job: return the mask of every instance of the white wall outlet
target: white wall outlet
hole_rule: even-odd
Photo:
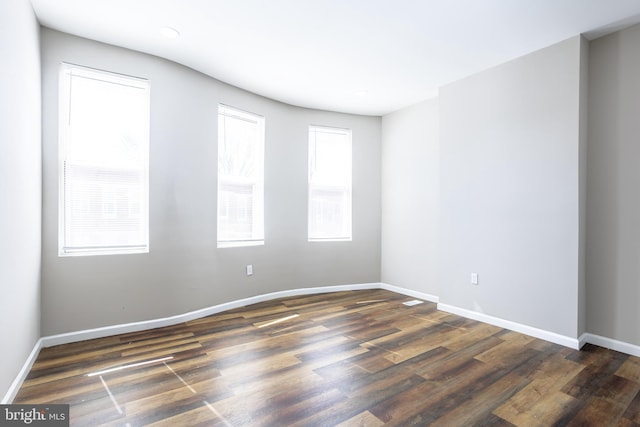
[[[253,266],[251,265],[247,265],[246,268],[246,272],[247,276],[249,276],[253,275]]]
[[[478,280],[478,274],[476,273],[471,273],[471,284],[476,285],[480,284],[479,283]]]

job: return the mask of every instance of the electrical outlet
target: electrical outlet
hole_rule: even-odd
[[[478,274],[476,273],[471,273],[471,284],[476,285],[480,284],[479,283],[478,280]]]
[[[246,268],[246,272],[247,276],[249,276],[253,275],[253,266],[251,265],[247,265]]]

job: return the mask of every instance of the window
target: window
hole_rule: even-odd
[[[308,202],[308,241],[348,241],[352,240],[351,197],[351,169],[352,155],[350,130],[315,126],[309,126],[309,135],[308,169],[309,173]]]
[[[247,246],[264,244],[264,118],[260,116],[235,109],[221,104],[218,111],[218,217],[217,221],[218,247]]]
[[[149,142],[149,83],[145,80],[67,64],[63,64],[60,73],[60,111],[59,115],[60,151],[59,254],[63,256],[70,255],[87,255],[149,252],[148,227],[148,164]]]

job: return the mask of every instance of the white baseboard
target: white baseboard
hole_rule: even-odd
[[[586,342],[636,356],[640,356],[640,346],[638,346],[588,333],[584,334],[577,339],[503,319],[439,302],[439,297],[432,295],[384,283],[366,283],[362,284],[339,285],[322,287],[302,288],[275,292],[251,297],[217,305],[173,316],[149,320],[66,333],[43,337],[38,340],[21,370],[13,382],[3,399],[2,404],[11,403],[15,397],[36,359],[41,348],[138,331],[174,325],[243,306],[285,297],[344,291],[372,289],[383,289],[420,299],[436,303],[438,310],[444,311],[518,332],[575,349],[580,349]]]
[[[25,380],[31,369],[42,347],[42,338],[40,338],[35,344],[32,350],[24,364],[22,368],[14,380],[0,403],[3,404],[8,404],[12,403],[20,388]]]
[[[634,356],[640,357],[640,346],[628,343],[605,337],[589,333],[585,333],[580,337],[584,342],[617,351]]]
[[[205,308],[174,316],[97,328],[42,337],[38,340],[30,354],[2,400],[0,404],[8,404],[12,402],[31,369],[41,349],[47,347],[120,334],[174,325],[188,321],[197,319],[228,310],[252,304],[284,297],[355,290],[376,289],[384,288],[382,283],[366,283],[362,284],[339,285],[322,287],[304,288],[275,292],[251,297]]]
[[[115,335],[174,325],[212,315],[220,312],[274,299],[294,296],[355,290],[376,289],[384,289],[433,302],[437,302],[439,298],[435,296],[387,284],[376,282],[377,283],[354,284],[294,289],[264,294],[220,304],[186,313],[168,317],[92,329],[47,336],[42,338],[42,347],[47,347]]]
[[[149,320],[103,327],[42,337],[38,340],[28,358],[19,373],[14,380],[3,399],[2,404],[11,403],[15,397],[31,369],[41,349],[47,347],[121,334],[174,325],[214,314],[228,310],[275,299],[293,296],[346,291],[372,289],[384,289],[416,298],[437,303],[439,297],[383,283],[373,283],[341,285],[295,289],[275,292],[233,301],[173,316]]]
[[[425,300],[430,302],[439,303],[439,297],[421,292],[399,287],[397,286],[391,285],[384,283],[380,283],[380,288],[394,292],[402,294],[416,298]]]
[[[474,311],[442,303],[438,303],[438,310],[447,312],[471,319],[483,322],[538,338],[571,348],[578,350],[580,346],[578,338],[573,338],[548,331],[511,321],[488,315]]]
[[[42,346],[47,347],[115,335],[174,325],[204,317],[224,311],[275,299],[293,296],[354,290],[375,289],[381,288],[382,283],[368,283],[364,284],[356,284],[294,289],[259,295],[229,302],[173,316],[149,320],[116,325],[48,336],[42,338]]]
[[[579,343],[579,347],[581,350],[583,346],[588,343],[587,336],[590,334],[584,333],[578,338]]]

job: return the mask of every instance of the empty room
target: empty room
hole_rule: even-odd
[[[0,6],[0,324],[3,343],[0,359],[0,425],[153,426],[640,426],[640,190],[640,8],[638,0],[431,0],[427,1],[303,0],[3,0]]]

